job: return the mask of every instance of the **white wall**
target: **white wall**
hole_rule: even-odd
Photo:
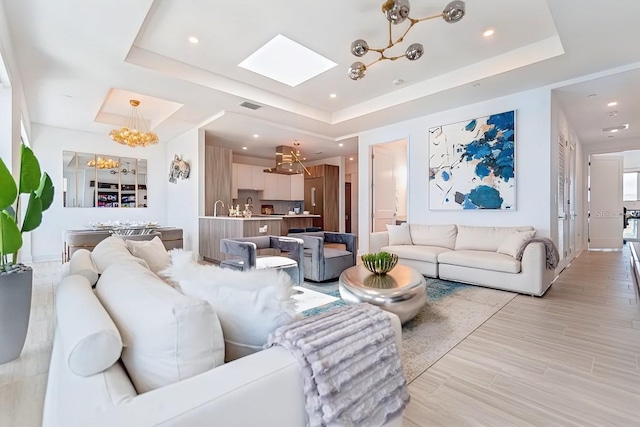
[[[165,154],[165,146],[162,142],[157,145],[144,148],[132,148],[118,144],[112,141],[107,134],[99,134],[33,124],[32,131],[31,145],[40,162],[41,168],[49,174],[56,188],[54,203],[44,214],[42,225],[31,233],[31,253],[33,261],[59,260],[62,252],[62,232],[68,229],[83,229],[90,221],[129,220],[140,220],[157,221],[164,225],[174,225],[168,223],[166,214],[168,170],[169,166]],[[147,160],[148,174],[148,208],[64,208],[62,191],[63,179],[63,151],[72,151],[103,154],[118,157],[136,157]]]
[[[167,175],[169,162],[173,160],[174,153],[180,155],[190,166],[190,177],[186,180],[179,180],[174,184],[168,182],[168,174],[165,180],[166,184],[166,192],[164,196],[166,204],[167,225],[183,228],[184,249],[199,252],[198,240],[199,230],[198,216],[204,215],[204,152],[205,140],[204,131],[193,129],[169,141],[166,145],[166,153]]]
[[[413,223],[438,224],[451,223],[473,225],[513,226],[530,225],[536,228],[540,236],[550,236],[551,211],[549,202],[551,185],[550,140],[551,95],[548,87],[515,94],[425,116],[365,132],[359,136],[359,204],[360,208],[359,247],[360,254],[368,250],[369,242],[371,194],[369,186],[370,162],[369,149],[373,144],[404,139],[408,139],[408,222]],[[516,211],[430,211],[428,198],[429,128],[445,124],[452,123],[516,109]]]

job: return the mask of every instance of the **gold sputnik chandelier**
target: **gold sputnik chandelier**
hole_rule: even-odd
[[[118,162],[110,158],[107,158],[97,157],[97,159],[93,159],[87,162],[87,166],[93,167],[97,167],[99,169],[113,169],[118,168],[119,165]]]
[[[359,80],[365,77],[366,69],[379,62],[385,60],[389,60],[394,61],[400,58],[405,57],[412,61],[416,60],[423,56],[424,52],[424,48],[422,44],[416,43],[409,45],[404,54],[396,56],[387,56],[386,51],[396,45],[403,42],[404,38],[413,27],[420,22],[434,19],[442,17],[447,23],[455,23],[461,20],[465,14],[465,1],[455,0],[447,4],[442,13],[418,19],[409,18],[410,8],[409,0],[386,0],[382,5],[382,11],[385,15],[388,21],[388,29],[389,37],[388,45],[383,48],[370,48],[367,42],[362,39],[358,39],[351,44],[351,51],[354,56],[358,57],[362,57],[370,51],[377,52],[380,56],[374,61],[366,65],[359,61],[352,64],[348,71],[349,77],[353,80]],[[397,25],[403,23],[406,19],[410,22],[409,26],[400,37],[394,40],[392,34],[392,25]]]
[[[115,129],[110,132],[110,137],[115,141],[123,145],[127,145],[131,147],[136,147],[140,146],[145,147],[159,142],[158,137],[156,133],[149,130],[144,119],[139,111],[137,107],[140,105],[140,101],[131,99],[129,102],[131,106],[128,116],[123,126],[119,129]]]

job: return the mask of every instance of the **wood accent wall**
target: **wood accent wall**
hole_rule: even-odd
[[[218,215],[225,214],[228,212],[228,208],[232,203],[232,150],[230,149],[209,145],[205,145],[205,215],[213,215],[214,209],[214,204],[216,200],[223,200],[225,208],[218,206]]]

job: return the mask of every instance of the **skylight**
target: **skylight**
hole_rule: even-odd
[[[338,65],[332,61],[317,53],[282,35],[277,35],[238,65],[241,67],[289,86],[294,87]]]

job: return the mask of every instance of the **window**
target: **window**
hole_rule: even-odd
[[[623,174],[623,201],[638,201],[638,172],[629,172]]]

